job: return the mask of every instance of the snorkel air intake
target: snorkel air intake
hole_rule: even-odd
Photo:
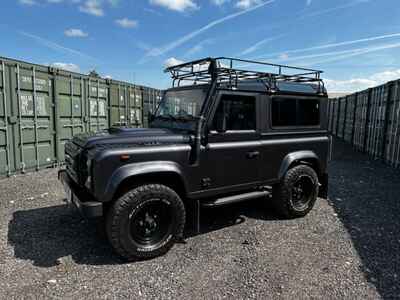
[[[190,161],[192,165],[196,166],[199,165],[201,148],[202,133],[208,113],[211,111],[213,103],[212,99],[217,85],[217,74],[216,69],[217,67],[215,59],[211,59],[208,71],[212,78],[210,87],[207,93],[205,102],[198,121],[193,144],[192,149],[191,157]]]

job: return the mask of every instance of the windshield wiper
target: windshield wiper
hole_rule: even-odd
[[[176,116],[171,114],[166,114],[168,115],[162,115],[156,116],[156,120],[158,118],[163,120],[172,121],[177,121],[188,122],[198,120],[198,117],[193,116],[188,114],[186,115],[180,115]]]
[[[187,122],[199,120],[197,119],[199,118],[192,115],[188,115],[190,114],[186,115],[184,115],[174,117],[177,119],[177,120]]]
[[[168,115],[159,115],[154,118],[158,119],[157,118],[170,121],[176,121],[177,119],[176,117],[170,114],[166,114]]]

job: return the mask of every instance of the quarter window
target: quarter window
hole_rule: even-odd
[[[306,99],[284,98],[272,98],[272,126],[275,127],[302,126],[316,126],[320,124],[320,104],[318,99]]]
[[[217,127],[217,122],[224,118],[225,118],[226,130],[256,130],[256,101],[255,97],[248,96],[234,95],[223,95],[218,106],[216,113],[214,117],[212,129],[215,130]]]

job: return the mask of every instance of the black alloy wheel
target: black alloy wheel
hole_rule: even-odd
[[[130,237],[139,245],[146,248],[156,248],[171,232],[175,221],[173,218],[172,206],[167,202],[160,199],[151,199],[130,215]]]
[[[186,214],[183,202],[177,193],[169,187],[159,184],[145,184],[132,189],[118,199],[107,213],[107,219],[106,226],[108,239],[117,253],[128,260],[133,260],[151,258],[164,254],[173,246],[176,241],[182,238],[185,224]]]
[[[294,184],[292,188],[292,204],[295,209],[299,211],[301,211],[305,210],[308,206],[309,202],[312,201],[313,193],[315,184],[311,176],[307,175],[301,175],[298,179]]]
[[[301,164],[302,165],[297,165],[289,169],[283,177],[280,183],[273,186],[273,203],[278,213],[285,218],[293,218],[302,217],[308,214],[313,208],[317,198],[319,189],[319,185],[318,176],[314,169],[309,165]]]

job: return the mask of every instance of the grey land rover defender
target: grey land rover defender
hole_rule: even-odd
[[[103,219],[106,234],[116,253],[129,260],[154,257],[165,253],[183,236],[187,215],[193,215],[195,230],[200,231],[200,208],[226,205],[235,202],[264,197],[265,201],[272,201],[278,213],[285,218],[304,217],[313,207],[318,196],[327,197],[327,165],[331,155],[332,141],[327,128],[327,93],[320,75],[322,71],[230,58],[221,57],[203,59],[167,68],[173,79],[173,87],[166,90],[156,113],[149,117],[149,128],[112,128],[102,132],[81,134],[76,136],[65,145],[65,169],[59,171],[59,177],[63,184],[69,201],[86,217]]]

